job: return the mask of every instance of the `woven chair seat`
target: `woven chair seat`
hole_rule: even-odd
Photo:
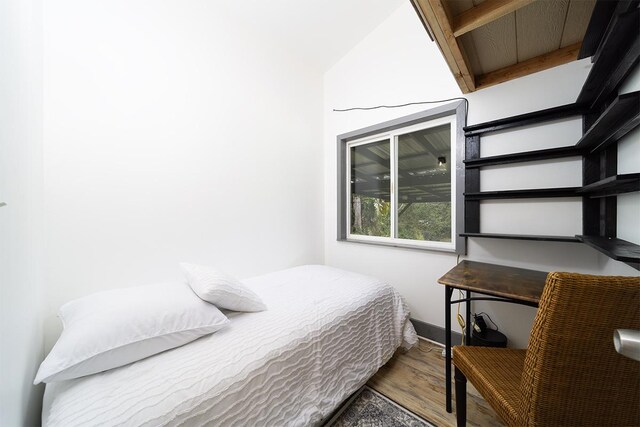
[[[515,425],[517,417],[517,409],[521,399],[520,385],[526,352],[524,349],[508,349],[484,347],[474,347],[454,346],[453,359],[456,366],[463,371],[467,379],[471,382],[507,425]]]

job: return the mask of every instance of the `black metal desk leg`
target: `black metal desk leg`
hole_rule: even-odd
[[[465,328],[465,345],[469,346],[471,343],[471,291],[467,290],[466,295],[467,300],[465,304],[466,311]]]
[[[449,286],[445,286],[445,371],[446,407],[446,411],[451,414],[452,410],[452,404],[451,400],[452,392],[451,378],[452,374],[451,369],[451,300],[453,289]]]
[[[467,380],[463,373],[455,366],[456,406],[456,411],[457,427],[462,427],[466,426],[466,401],[467,397],[466,390],[466,386]]]

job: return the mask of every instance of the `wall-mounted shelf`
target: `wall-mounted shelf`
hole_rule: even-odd
[[[594,107],[606,100],[609,94],[614,93],[638,62],[638,54],[640,50],[638,24],[640,17],[636,2],[632,1],[618,2],[618,3],[610,19],[606,20],[605,24],[600,23],[599,28],[593,28],[592,23],[599,24],[593,21],[601,16],[593,16],[585,37],[585,41],[590,33],[594,33],[604,28],[603,34],[593,57],[593,65],[578,97],[576,103],[590,107]]]
[[[630,93],[618,96],[601,115],[577,143],[576,147],[594,152],[603,150],[610,145],[616,142],[634,128],[640,123],[640,91]]]
[[[632,174],[627,174],[611,176],[583,187],[578,190],[578,193],[586,195],[593,198],[614,196],[619,194],[640,191],[640,173],[636,173]]]
[[[540,189],[506,190],[464,193],[466,200],[512,199],[537,198],[572,197],[587,196],[593,198],[606,197],[626,193],[640,191],[640,173],[617,175],[605,178],[597,182],[581,187],[567,187]]]
[[[572,236],[561,236],[539,235],[530,235],[510,234],[488,233],[463,233],[460,235],[466,237],[500,239],[519,240],[539,241],[562,242],[567,242],[578,243],[583,242],[578,237]]]
[[[628,74],[640,60],[640,32],[638,28],[640,9],[637,2],[619,1],[613,6],[599,6],[600,10],[606,10],[609,17],[598,16],[592,19],[585,40],[589,40],[588,52],[594,53],[594,63],[576,103],[519,115],[465,127],[465,214],[464,231],[461,236],[472,238],[508,239],[555,242],[582,242],[613,258],[640,270],[640,246],[617,238],[617,194],[640,191],[640,173],[617,174],[617,142],[640,124],[640,91],[619,95],[618,89]],[[483,233],[480,229],[480,204],[482,200],[546,198],[552,197],[580,197],[582,201],[582,236],[559,236]],[[483,167],[554,159],[575,156],[582,157],[582,187],[576,187],[491,191],[480,191],[480,172]],[[485,157],[480,156],[481,137],[487,133],[540,124],[577,115],[583,116],[583,136],[572,146]]]
[[[464,193],[465,199],[470,201],[477,200],[500,199],[512,199],[535,198],[569,197],[578,197],[577,193],[580,187],[564,187],[560,188],[535,189],[513,190],[491,191],[480,192]]]
[[[464,161],[466,169],[489,166],[509,164],[523,162],[527,162],[552,159],[578,156],[582,156],[582,151],[572,146],[564,147],[524,152],[502,155],[490,156],[472,160],[466,160]]]
[[[640,246],[624,240],[616,238],[610,238],[598,236],[593,236],[579,235],[576,236],[579,240],[605,254],[613,259],[629,263],[635,263],[638,269],[637,265],[640,261]]]
[[[587,109],[575,103],[565,105],[509,117],[495,120],[474,125],[464,127],[466,137],[477,136],[487,133],[505,130],[530,125],[534,125],[546,121],[558,120],[570,117],[579,116],[585,113]]]

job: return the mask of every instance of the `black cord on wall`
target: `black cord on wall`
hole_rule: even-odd
[[[425,101],[412,102],[408,103],[391,105],[382,105],[367,107],[354,107],[339,109],[333,109],[334,112],[345,112],[357,110],[365,111],[383,108],[397,108],[415,105],[427,104],[440,103],[452,101],[457,100],[463,100],[465,103],[465,125],[466,127],[469,108],[469,102],[467,98],[461,97],[455,97],[453,98],[445,99],[441,100]]]

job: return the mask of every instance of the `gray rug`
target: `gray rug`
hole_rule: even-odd
[[[349,399],[330,421],[324,427],[435,427],[435,426],[406,410],[392,401],[368,387],[364,386]]]

